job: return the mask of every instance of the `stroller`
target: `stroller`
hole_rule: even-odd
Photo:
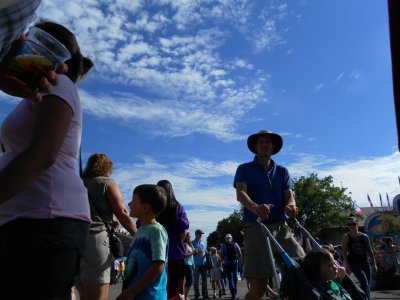
[[[258,218],[258,222],[271,243],[277,250],[284,263],[284,268],[282,278],[279,285],[279,294],[281,299],[290,300],[323,300],[322,296],[315,286],[312,283],[304,274],[301,269],[302,259],[300,258],[296,260],[290,257],[277,241],[266,226]],[[342,282],[342,285],[349,294],[353,300],[365,300],[368,298],[365,294],[353,281],[347,274]],[[296,224],[311,241],[317,249],[323,248],[300,223],[295,219],[293,220]]]

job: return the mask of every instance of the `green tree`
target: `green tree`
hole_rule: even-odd
[[[352,200],[350,196],[346,195],[347,188],[333,186],[333,176],[328,176],[320,180],[317,175],[313,173],[308,177],[301,177],[295,180],[295,196],[297,205],[299,209],[299,214],[298,218],[300,222],[304,224],[308,231],[314,235],[318,234],[320,229],[341,226],[345,223],[349,213],[353,211],[352,206]]]
[[[243,243],[243,235],[242,235],[244,224],[242,220],[243,214],[243,210],[236,210],[226,218],[225,218],[218,222],[217,228],[214,232],[210,233],[207,239],[207,246],[211,247],[212,246],[216,247],[225,241],[225,236],[228,232],[233,236],[233,240],[240,245],[244,244]]]

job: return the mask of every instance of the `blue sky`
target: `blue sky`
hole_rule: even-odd
[[[84,110],[84,128],[82,146],[84,162],[91,153],[100,151],[109,155],[115,163],[114,176],[128,203],[133,187],[143,183],[155,183],[162,178],[172,181],[178,200],[186,207],[191,223],[191,232],[200,227],[208,234],[215,229],[217,222],[239,208],[232,185],[233,177],[238,164],[254,159],[246,145],[247,136],[262,129],[268,129],[283,135],[284,149],[273,159],[287,167],[294,178],[315,172],[321,177],[332,175],[337,186],[347,187],[353,199],[361,206],[368,206],[367,192],[375,205],[379,203],[378,193],[389,193],[390,199],[399,193],[398,172],[400,165],[397,147],[392,85],[386,1],[362,0],[321,1],[317,0],[290,1],[232,0],[210,1],[180,0],[141,1],[123,0],[43,0],[37,15],[62,23],[76,33],[83,53],[93,59],[96,67],[79,86]],[[1,93],[0,122],[18,101]]]

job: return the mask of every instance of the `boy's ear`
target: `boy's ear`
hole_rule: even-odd
[[[149,203],[144,203],[143,205],[143,209],[145,213],[147,213],[151,211],[151,205],[150,207]]]

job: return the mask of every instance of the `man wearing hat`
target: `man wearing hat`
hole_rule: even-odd
[[[227,277],[231,294],[231,299],[236,299],[237,289],[237,281],[238,263],[238,259],[240,259],[242,254],[241,253],[240,247],[237,243],[233,241],[232,235],[228,233],[225,237],[225,243],[221,244],[221,256],[223,260],[223,265],[224,271]]]
[[[248,137],[247,145],[250,151],[255,154],[253,161],[242,164],[238,167],[234,180],[234,186],[237,192],[237,199],[244,207],[245,236],[244,234],[245,259],[244,276],[250,284],[250,290],[246,295],[245,299],[261,299],[266,292],[268,279],[273,276],[272,263],[267,252],[269,248],[264,234],[256,220],[259,217],[269,229],[289,255],[293,257],[300,257],[306,255],[294,238],[285,220],[289,217],[294,217],[298,214],[293,192],[294,186],[288,171],[285,167],[277,164],[270,158],[281,150],[283,143],[282,136],[267,130],[262,130]]]
[[[209,299],[207,285],[207,279],[206,258],[207,250],[205,245],[201,238],[204,233],[202,230],[198,229],[195,232],[195,238],[192,242],[194,248],[193,252],[193,256],[195,268],[194,273],[194,282],[195,300],[199,299],[200,295],[199,288],[199,275],[202,279],[202,293],[203,299]]]

